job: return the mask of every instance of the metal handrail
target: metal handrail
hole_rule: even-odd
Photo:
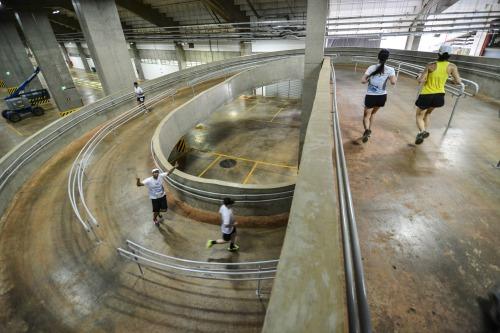
[[[143,266],[159,269],[163,271],[194,278],[220,280],[233,281],[258,281],[256,291],[256,295],[260,297],[261,280],[265,280],[274,279],[277,269],[279,259],[242,262],[212,262],[191,260],[169,256],[146,248],[127,239],[126,243],[128,249],[117,248],[118,255],[136,263],[142,276],[144,276]]]
[[[127,247],[135,253],[141,253],[145,255],[150,255],[165,260],[169,260],[181,262],[191,264],[203,266],[207,265],[212,266],[244,266],[267,265],[275,266],[279,263],[279,259],[266,260],[245,262],[209,262],[190,260],[166,255],[149,249],[130,240],[126,240]]]
[[[333,86],[332,93],[333,125],[337,174],[339,193],[339,197],[340,213],[343,239],[344,262],[346,273],[346,287],[349,315],[350,331],[368,333],[372,332],[370,311],[368,305],[367,296],[362,259],[352,198],[346,162],[345,157],[338,113],[336,90],[336,78],[333,63],[331,59],[331,81]]]
[[[219,270],[200,269],[164,262],[156,261],[118,247],[117,251],[120,255],[137,263],[137,264],[161,269],[166,271],[173,270],[188,276],[200,278],[209,279],[248,281],[274,279],[274,276],[265,276],[265,274],[275,274],[277,269],[270,269],[266,270],[264,269],[253,271],[245,271]],[[242,278],[231,278],[231,276],[237,276]],[[143,274],[142,267],[141,269],[141,274]],[[248,275],[253,277],[244,277]],[[228,277],[220,277],[225,275]]]

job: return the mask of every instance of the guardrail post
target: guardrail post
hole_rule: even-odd
[[[136,263],[138,267],[142,277],[143,275],[144,277],[144,273],[141,266],[138,261],[138,258],[134,256],[134,260]],[[135,253],[135,252],[132,248],[131,251],[134,255]]]
[[[88,222],[90,221],[87,221],[87,223],[92,233],[96,239],[97,243],[100,243],[101,242],[99,237],[97,235],[92,225],[93,224]]]
[[[260,290],[261,281],[260,277],[261,279],[261,273],[260,275],[261,270],[261,266],[260,265],[258,266],[259,272],[258,277],[259,277],[257,285],[256,294],[259,299],[260,299],[261,295]]]
[[[462,95],[458,95],[454,104],[449,120],[447,126],[445,130],[445,134],[449,128],[451,124],[456,108],[461,96]]]
[[[354,71],[357,72],[357,64],[358,64],[356,60],[355,64]]]

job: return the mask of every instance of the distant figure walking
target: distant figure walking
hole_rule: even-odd
[[[430,120],[430,115],[435,108],[444,106],[445,102],[445,85],[450,75],[452,76],[454,84],[461,84],[461,79],[456,65],[448,61],[452,50],[451,46],[446,45],[442,45],[438,52],[438,61],[427,64],[424,70],[417,79],[419,83],[424,83],[419,95],[415,103],[417,107],[416,112],[416,123],[419,131],[416,137],[415,144],[419,145],[430,135],[428,131]]]
[[[387,98],[386,84],[387,84],[388,79],[392,85],[395,85],[397,80],[394,68],[386,65],[385,64],[390,54],[387,49],[382,49],[378,54],[379,64],[369,66],[361,80],[362,83],[368,83],[367,92],[365,97],[363,122],[364,130],[362,141],[366,143],[372,132],[371,127],[375,113],[382,107],[385,105]]]
[[[136,186],[146,186],[150,198],[152,202],[153,218],[153,222],[158,228],[163,219],[161,212],[166,212],[168,208],[167,202],[166,195],[162,182],[163,178],[169,175],[179,166],[176,162],[171,170],[165,173],[160,173],[160,170],[156,168],[152,170],[152,176],[145,179],[141,181],[140,178],[136,178]]]
[[[147,113],[149,110],[145,107],[144,103],[145,101],[145,97],[143,89],[139,86],[137,82],[134,82],[134,91],[136,95],[137,101],[142,107],[145,113]]]
[[[230,242],[230,244],[227,250],[233,252],[238,250],[239,246],[235,244],[237,233],[236,228],[236,224],[233,213],[232,208],[234,201],[230,198],[223,198],[223,204],[220,208],[219,211],[221,218],[221,223],[222,239],[212,240],[208,240],[205,247],[210,248],[216,244],[222,244]]]

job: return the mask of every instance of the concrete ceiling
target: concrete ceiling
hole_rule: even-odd
[[[175,30],[177,36],[191,34],[196,31],[197,38],[237,38],[241,39],[264,38],[300,38],[304,36],[307,0],[115,0],[123,28],[136,36],[142,32],[145,36],[155,30],[157,38],[163,33],[166,39],[174,37],[165,35]],[[397,0],[329,0],[329,24],[331,33],[346,35],[351,29],[354,34],[362,33],[377,33],[380,29],[371,31],[364,28],[363,24],[379,22],[383,15],[382,23],[393,20],[418,19],[417,15],[427,3],[432,2],[437,4],[433,9],[434,13],[448,10],[452,8],[456,11],[499,11],[500,7],[496,0],[470,1],[466,0]],[[57,34],[72,34],[68,38],[81,31],[70,0],[3,0],[4,6],[21,7],[46,10]],[[184,28],[188,26],[211,25],[204,28]],[[410,23],[400,22],[393,25],[403,27]],[[456,20],[448,23],[450,28],[457,23]],[[256,23],[256,22],[278,21],[278,23]],[[58,14],[51,14],[55,10],[59,10]]]

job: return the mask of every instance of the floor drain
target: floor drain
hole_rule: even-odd
[[[233,159],[226,159],[224,160],[223,160],[219,163],[220,167],[225,168],[231,168],[235,166],[237,162]]]

